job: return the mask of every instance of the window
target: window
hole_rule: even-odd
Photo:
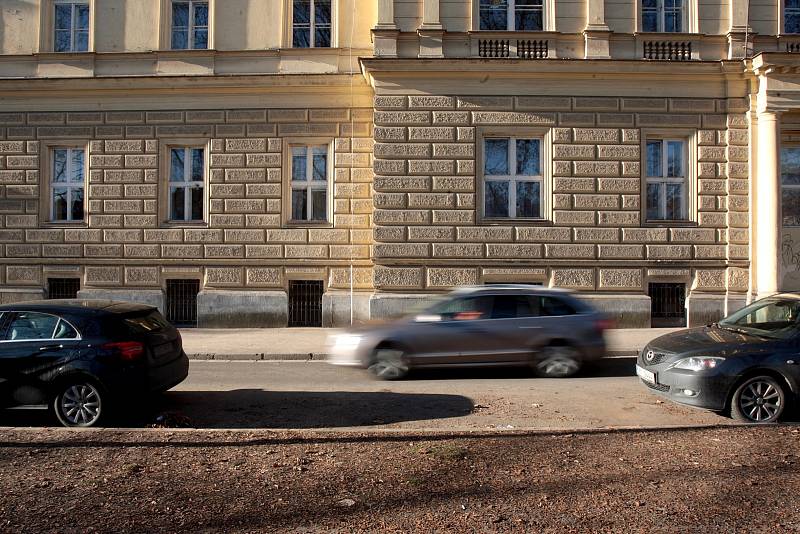
[[[492,138],[484,138],[484,218],[528,218],[533,219],[542,218],[542,204],[543,178],[541,168],[542,138]]]
[[[651,299],[651,327],[655,328],[678,327],[686,327],[685,291],[686,287],[683,283],[649,283],[648,289],[648,293]]]
[[[47,299],[72,299],[77,298],[78,291],[80,290],[80,278],[48,278],[47,282]]]
[[[541,31],[544,27],[544,0],[479,0],[480,30],[507,31]]]
[[[189,49],[207,49],[209,40],[209,2],[192,0],[182,1],[173,0],[172,5],[171,48],[176,50]]]
[[[784,15],[783,13],[784,21],[784,28],[783,33],[790,34],[795,34],[800,33],[800,0],[784,0]]]
[[[686,31],[684,16],[684,6],[687,0],[642,0],[641,7],[642,12],[641,16],[642,32],[674,32],[678,33]]]
[[[493,319],[523,318],[528,317],[532,317],[536,315],[533,308],[531,298],[527,296],[515,295],[497,295],[492,298],[494,299],[491,317]]]
[[[44,339],[53,339],[59,321],[58,317],[52,315],[32,312],[19,312],[13,316],[6,330],[6,340],[11,341],[35,340]]]
[[[197,297],[200,290],[200,284],[199,280],[193,279],[175,279],[166,281],[166,319],[175,326],[190,327],[197,327]]]
[[[52,222],[79,222],[84,220],[85,156],[84,148],[56,147],[52,149],[50,185],[50,217]]]
[[[332,23],[332,0],[293,0],[292,15],[292,46],[296,48],[331,47]]]
[[[782,226],[800,226],[800,146],[787,146],[781,148],[781,173],[782,195]]]
[[[322,281],[308,280],[295,280],[289,281],[288,288],[288,327],[322,327],[322,301],[324,289]]]
[[[540,296],[540,316],[559,316],[572,315],[576,313],[576,310],[569,304],[555,297],[545,296]]]
[[[687,198],[687,170],[688,166],[687,147],[687,141],[680,139],[648,139],[646,143],[646,219],[675,221],[688,219]]]
[[[170,161],[168,199],[168,219],[173,222],[190,222],[203,221],[205,212],[204,199],[205,169],[205,149],[201,147],[169,147],[169,153]]]
[[[59,0],[54,4],[53,21],[54,25],[53,50],[57,52],[86,52],[89,48],[89,33],[90,7],[88,2],[66,1]]]
[[[325,145],[294,145],[290,147],[291,205],[291,221],[323,222],[328,220],[328,179],[329,167],[328,160],[329,148]]]

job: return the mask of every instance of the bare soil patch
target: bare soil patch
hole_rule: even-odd
[[[800,532],[800,430],[795,426],[711,428],[698,430],[556,434],[460,434],[271,432],[267,431],[201,432],[188,430],[120,431],[7,430],[0,432],[0,530],[7,532],[158,532],[456,531],[641,532]]]

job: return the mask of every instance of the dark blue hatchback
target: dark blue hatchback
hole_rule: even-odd
[[[10,406],[47,404],[62,425],[87,427],[99,424],[114,410],[133,397],[166,391],[186,379],[189,364],[179,333],[154,307],[126,302],[69,299],[19,303],[0,306],[0,406]]]
[[[681,403],[717,411],[729,411],[734,418],[750,423],[768,423],[778,421],[798,396],[800,384],[800,294],[785,293],[759,300],[716,323],[704,327],[685,330],[659,337],[648,344],[639,355],[636,370],[643,383],[652,391]]]

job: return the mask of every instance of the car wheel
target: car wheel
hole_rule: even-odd
[[[553,345],[547,346],[540,350],[534,362],[534,371],[538,376],[550,378],[562,378],[571,376],[577,373],[581,367],[581,359],[579,351],[573,347],[566,345]]]
[[[105,402],[105,394],[101,388],[93,382],[87,379],[77,378],[65,382],[60,385],[53,400],[52,408],[59,422],[63,425],[69,427],[90,427],[95,425],[104,418],[106,409]]]
[[[778,421],[785,409],[786,397],[783,387],[777,380],[769,376],[758,376],[749,379],[742,383],[734,392],[731,404],[731,413],[734,418],[741,421],[752,423],[772,423]]]
[[[406,376],[408,372],[408,366],[405,360],[403,351],[391,348],[384,348],[376,350],[372,364],[367,368],[375,377],[384,380],[397,380]]]

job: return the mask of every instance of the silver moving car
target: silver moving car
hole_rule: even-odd
[[[388,380],[402,378],[412,368],[492,366],[531,366],[540,377],[566,377],[575,374],[584,362],[604,357],[606,348],[603,333],[610,323],[599,312],[567,291],[530,285],[489,285],[460,288],[438,300],[422,313],[377,326],[366,326],[332,336],[329,342],[330,364],[368,368],[377,377]]]

